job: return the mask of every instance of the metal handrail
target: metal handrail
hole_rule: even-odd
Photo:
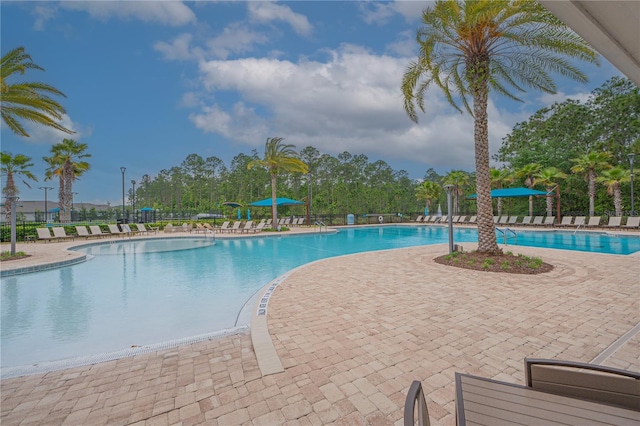
[[[320,232],[322,232],[322,228],[324,225],[325,229],[325,232],[328,231],[328,228],[326,224],[322,221],[315,221],[315,225],[320,227]]]
[[[515,238],[515,242],[517,245],[517,233],[512,229],[508,227],[505,227],[504,230],[500,228],[496,227],[494,228],[501,233],[503,237],[503,243],[508,246],[509,233],[513,234],[514,240]]]
[[[580,227],[584,225],[584,221],[583,223],[580,223],[576,228],[573,234],[574,236],[580,228]]]

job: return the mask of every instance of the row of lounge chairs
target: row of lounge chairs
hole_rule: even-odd
[[[153,233],[157,233],[158,227],[151,227],[147,228],[144,224],[134,224],[137,230],[133,230],[128,224],[121,225],[121,228],[115,225],[108,225],[109,232],[103,232],[100,226],[96,225],[86,226],[75,226],[76,234],[67,234],[64,227],[40,228],[36,228],[37,236],[37,240],[43,240],[47,242],[52,241],[61,241],[78,238],[83,238],[87,239],[93,237],[100,238],[112,236],[122,236],[138,234],[143,235]]]
[[[595,228],[626,229],[640,229],[640,217],[636,216],[627,218],[623,225],[623,217],[611,216],[606,224],[602,223],[602,216],[592,216],[587,220],[586,216],[564,216],[560,223],[556,223],[556,216],[524,216],[521,221],[519,216],[493,216],[494,223],[500,225],[527,226],[571,227],[576,228]],[[447,216],[418,216],[415,221],[417,223],[425,223],[429,224],[442,223],[447,223]],[[477,224],[477,216],[470,216],[467,220],[467,216],[453,216],[451,221],[455,224]]]

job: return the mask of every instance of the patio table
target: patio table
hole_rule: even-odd
[[[534,425],[600,425],[605,424],[614,425],[640,425],[640,412],[616,406],[543,392],[528,387],[460,373],[455,374],[456,397],[456,420],[458,425],[492,425],[511,424]]]

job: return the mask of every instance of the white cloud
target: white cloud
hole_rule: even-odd
[[[369,24],[384,24],[397,15],[403,16],[407,22],[415,21],[421,18],[423,10],[435,2],[431,1],[417,0],[413,1],[401,0],[393,2],[382,2],[372,1],[359,3],[361,14],[363,21]]]
[[[72,135],[53,128],[29,122],[23,122],[26,132],[31,136],[28,138],[24,138],[24,142],[35,144],[44,144],[51,145],[59,143],[64,139],[70,139],[79,140],[84,137],[89,137],[92,133],[92,128],[83,126],[73,122],[68,115],[64,114],[62,120],[57,122],[64,127],[75,132]]]
[[[194,55],[190,50],[190,45],[193,35],[186,33],[176,36],[171,43],[161,41],[154,44],[153,48],[163,54],[164,58],[168,60],[184,60],[193,59]]]
[[[57,14],[57,9],[49,5],[38,4],[33,8],[32,14],[36,17],[33,28],[37,31],[43,31],[45,28],[45,23],[50,20],[54,18]]]
[[[245,53],[253,50],[255,44],[264,44],[268,42],[268,38],[264,35],[250,29],[239,23],[233,23],[225,28],[221,34],[214,38],[210,39],[206,42],[207,47],[210,54],[217,58],[225,59],[231,54]]]
[[[268,23],[275,21],[282,21],[288,23],[297,34],[308,36],[312,33],[313,27],[305,16],[294,12],[287,6],[277,4],[265,1],[251,1],[247,3],[250,19],[255,22]]]
[[[121,19],[137,19],[145,22],[149,22],[172,26],[179,26],[196,23],[196,17],[192,10],[180,1],[168,1],[140,0],[138,1],[74,1],[60,2],[61,6],[67,9],[85,11],[93,18],[103,20],[107,20],[113,17]]]
[[[204,88],[211,93],[235,92],[243,101],[227,108],[219,97],[215,105],[202,108],[201,112],[192,115],[192,121],[206,132],[218,133],[232,140],[259,148],[267,136],[280,136],[299,147],[311,145],[323,152],[334,154],[347,150],[353,153],[365,152],[383,158],[423,162],[426,167],[474,169],[473,118],[467,114],[461,114],[451,108],[438,90],[428,91],[425,101],[427,112],[419,117],[421,122],[416,125],[410,121],[403,109],[400,89],[401,79],[409,59],[386,56],[376,56],[361,48],[346,45],[332,52],[327,62],[303,61],[294,62],[267,58],[247,58],[235,60],[201,62],[200,69]],[[490,140],[492,154],[499,148],[503,136],[512,129],[515,118],[498,110],[490,103]],[[256,111],[267,111],[259,115],[270,118],[261,118]]]

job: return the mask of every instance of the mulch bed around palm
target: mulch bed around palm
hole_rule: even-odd
[[[475,251],[469,252],[457,252],[452,255],[441,256],[433,260],[440,264],[467,269],[490,272],[521,274],[539,274],[551,271],[554,267],[550,264],[544,262],[540,259],[511,253],[504,253],[500,255],[482,253]]]

